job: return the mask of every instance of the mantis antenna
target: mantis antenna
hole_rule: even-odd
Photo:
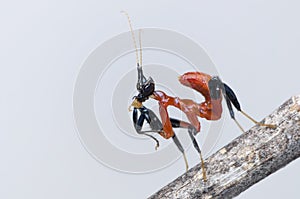
[[[141,39],[142,29],[139,29],[139,38],[140,52],[140,66],[142,66],[142,44]]]
[[[137,44],[135,38],[134,32],[133,30],[131,21],[129,16],[127,12],[125,11],[121,11],[121,13],[125,14],[126,18],[127,17],[131,33],[135,49],[136,55],[136,62],[138,66],[139,64],[139,60],[138,53]]]

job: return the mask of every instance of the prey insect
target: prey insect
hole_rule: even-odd
[[[204,102],[198,103],[190,99],[183,99],[176,97],[168,96],[165,92],[155,89],[155,81],[150,77],[146,78],[143,73],[142,62],[141,31],[139,33],[139,49],[140,55],[139,55],[134,33],[129,16],[126,12],[124,12],[128,19],[136,54],[136,64],[138,77],[136,87],[138,94],[134,98],[130,107],[133,107],[133,122],[136,132],[150,137],[156,141],[156,150],[159,145],[159,141],[149,133],[157,133],[166,139],[172,138],[177,147],[184,157],[186,168],[188,171],[188,164],[184,149],[182,145],[174,132],[174,128],[182,128],[187,129],[189,135],[192,141],[194,147],[200,156],[203,180],[207,181],[205,165],[200,148],[195,137],[198,132],[200,132],[201,126],[198,117],[204,118],[208,120],[216,120],[220,119],[222,112],[222,99],[225,99],[231,117],[242,131],[245,132],[235,117],[233,106],[246,117],[258,125],[273,128],[277,127],[274,125],[261,123],[255,120],[242,110],[239,102],[233,90],[217,76],[213,76],[200,72],[188,72],[179,77],[179,82],[185,86],[189,87],[197,91],[204,96],[205,100]],[[170,106],[175,107],[182,111],[187,116],[188,122],[171,117],[170,118],[167,108]],[[145,106],[144,102],[151,99],[156,100],[159,106],[159,112],[160,118],[150,109]],[[152,130],[146,131],[142,130],[145,120],[149,125]]]

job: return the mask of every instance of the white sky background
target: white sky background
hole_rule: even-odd
[[[245,110],[256,118],[263,118],[291,96],[299,93],[299,48],[300,44],[299,13],[300,3],[296,1],[262,1],[256,0],[248,1],[173,1],[169,0],[161,1],[154,0],[145,2],[139,1],[31,1],[2,2],[0,8],[0,92],[0,130],[1,134],[0,145],[1,164],[0,169],[0,198],[10,199],[15,198],[74,198],[145,198],[182,173],[184,169],[181,161],[157,172],[141,175],[120,173],[103,166],[89,155],[80,143],[73,120],[72,99],[73,88],[80,66],[92,50],[111,37],[128,30],[128,25],[120,10],[125,10],[129,13],[136,28],[151,27],[171,29],[186,35],[204,47],[215,63],[222,79],[234,88]],[[238,198],[297,198],[297,189],[300,182],[299,171],[300,162],[298,160],[242,193]],[[217,148],[223,146],[241,133],[232,121],[227,120]],[[242,120],[243,127],[251,127],[250,122]]]

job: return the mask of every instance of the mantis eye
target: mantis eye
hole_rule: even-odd
[[[155,90],[155,86],[154,83],[151,82],[151,83],[145,85],[143,89],[143,95],[146,97],[148,97],[153,94],[154,90]]]

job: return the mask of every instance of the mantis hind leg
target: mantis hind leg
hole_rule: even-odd
[[[249,115],[242,110],[239,102],[235,94],[231,88],[227,85],[224,82],[223,84],[225,92],[225,97],[227,104],[231,117],[238,125],[242,130],[243,131],[244,131],[236,120],[234,114],[231,104],[233,104],[234,107],[246,117],[250,120],[257,125],[261,126],[265,126],[271,128],[276,128],[276,125],[272,124],[266,124],[259,122],[254,119]]]

